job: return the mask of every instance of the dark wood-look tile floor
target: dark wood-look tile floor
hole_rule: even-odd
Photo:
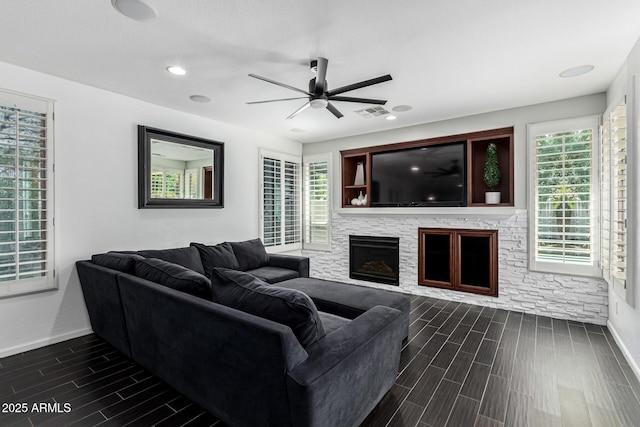
[[[362,427],[382,426],[455,427],[540,426],[640,426],[640,385],[606,327],[415,296],[412,300],[410,335],[402,350],[400,371],[395,385],[364,422]],[[226,426],[213,416],[131,361],[95,335],[83,337],[6,358],[0,360],[0,404],[27,403],[27,412],[0,412],[0,426],[153,426]],[[34,411],[33,403],[50,405],[42,412]]]

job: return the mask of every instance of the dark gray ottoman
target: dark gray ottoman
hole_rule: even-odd
[[[353,319],[368,310],[379,305],[396,309],[404,313],[403,320],[405,328],[405,337],[408,336],[410,301],[408,296],[400,293],[339,282],[310,278],[295,278],[276,283],[274,286],[298,290],[305,293],[314,301],[318,310],[346,318]]]

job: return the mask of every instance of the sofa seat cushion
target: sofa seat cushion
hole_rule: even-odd
[[[194,247],[185,247],[183,248],[177,248],[158,250],[144,250],[136,252],[135,253],[146,258],[157,258],[172,263],[177,264],[192,270],[204,276],[205,272],[198,250]]]
[[[248,270],[247,273],[257,277],[262,280],[270,284],[272,284],[294,278],[299,277],[298,271],[278,267],[266,266],[251,270]]]
[[[239,263],[239,269],[243,271],[253,270],[266,265],[269,263],[269,256],[267,253],[261,240],[258,238],[256,239],[238,242],[229,242]]]
[[[195,296],[207,299],[211,299],[211,281],[204,276],[192,270],[180,265],[171,263],[160,259],[152,258],[144,258],[136,261],[135,268],[135,275],[139,277]]]
[[[193,242],[189,245],[196,248],[199,252],[206,276],[210,278],[214,267],[220,267],[239,270],[240,266],[231,246],[228,242],[221,243],[216,245],[207,245]]]
[[[135,270],[135,264],[137,260],[144,259],[142,256],[130,253],[109,252],[107,253],[93,255],[91,259],[94,264],[104,267],[130,274],[134,274]]]
[[[336,315],[324,312],[318,312],[320,318],[322,322],[323,327],[325,331],[326,335],[328,335],[332,332],[341,328],[345,325],[350,322],[350,320]]]
[[[311,278],[296,278],[277,283],[279,287],[298,290],[312,298],[318,310],[337,315],[344,318],[353,319],[372,308],[378,305],[396,309],[402,312],[405,334],[408,335],[410,300],[408,296],[402,293],[333,281]]]
[[[217,303],[282,324],[289,326],[302,346],[306,347],[324,336],[325,332],[320,318],[314,303],[308,296],[301,292],[269,285],[251,274],[234,270],[222,268],[214,268],[213,273],[218,279],[212,289],[212,300]]]

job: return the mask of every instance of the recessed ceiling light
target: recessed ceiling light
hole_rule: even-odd
[[[558,76],[565,78],[575,77],[586,74],[590,72],[595,68],[594,65],[586,64],[588,65],[582,65],[570,68],[561,72]]]
[[[158,16],[158,12],[151,6],[142,0],[111,0],[112,5],[118,12],[131,19],[141,22],[152,22],[157,20]]]
[[[392,110],[396,112],[403,112],[411,110],[413,107],[409,105],[399,105],[392,108]]]
[[[397,117],[393,115],[389,115],[385,117],[385,119],[390,121],[392,120],[396,120],[397,118]]]
[[[416,172],[420,170],[420,168],[416,166],[412,166],[411,168],[411,172],[412,171]]]
[[[290,129],[291,132],[296,133],[302,133],[306,132],[306,130],[301,128],[294,128]]]
[[[192,95],[188,98],[194,102],[201,103],[207,103],[211,102],[211,98],[208,97],[203,95]]]
[[[183,76],[187,74],[187,71],[183,68],[179,66],[170,66],[165,69],[170,73],[179,76]]]

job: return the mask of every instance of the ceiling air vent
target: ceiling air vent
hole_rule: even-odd
[[[380,106],[376,106],[374,107],[370,107],[358,110],[355,110],[355,112],[364,117],[367,118],[377,117],[386,115],[390,114],[390,112],[384,108]]]

